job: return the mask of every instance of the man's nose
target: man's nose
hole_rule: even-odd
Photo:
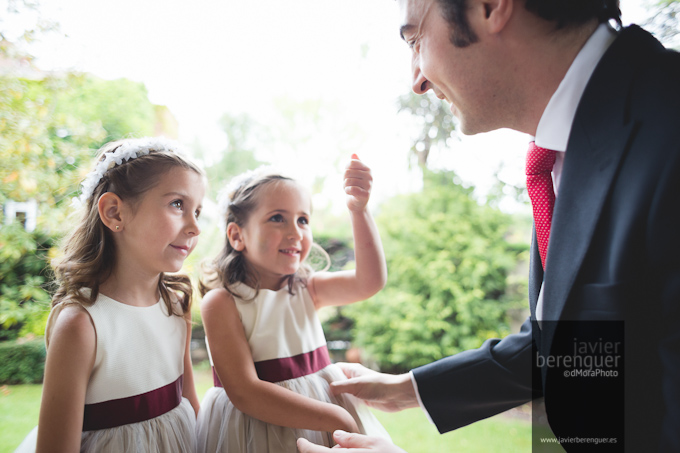
[[[414,65],[413,71],[413,75],[412,90],[417,94],[421,95],[426,93],[431,87],[429,82],[425,76],[422,73],[417,65]]]

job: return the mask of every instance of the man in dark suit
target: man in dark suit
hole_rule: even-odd
[[[527,161],[535,163],[535,152],[548,156],[546,186],[527,180],[535,217],[529,285],[530,315],[519,333],[396,376],[372,372],[358,365],[343,365],[349,381],[333,384],[333,393],[352,393],[378,408],[391,411],[421,406],[441,432],[449,431],[543,396],[550,426],[567,451],[680,451],[680,54],[664,49],[652,36],[635,25],[615,32],[608,21],[620,22],[617,0],[399,0],[402,15],[401,34],[413,51],[413,90],[420,95],[430,90],[450,103],[464,133],[471,134],[507,127],[535,136]],[[335,439],[342,447],[388,452],[403,451],[375,438],[338,432]],[[301,440],[300,452],[326,451]]]

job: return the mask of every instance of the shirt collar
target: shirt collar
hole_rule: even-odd
[[[557,151],[566,151],[568,141],[572,125],[578,105],[587,84],[597,64],[617,35],[616,31],[607,24],[602,22],[588,40],[575,59],[547,105],[542,115],[537,128],[535,141],[538,146]]]

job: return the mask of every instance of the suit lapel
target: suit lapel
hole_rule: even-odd
[[[611,132],[609,143],[594,147],[580,130],[572,131],[572,139],[568,148],[563,169],[562,182],[554,213],[546,269],[544,295],[546,303],[543,311],[545,320],[559,320],[567,298],[588,249],[604,203],[632,130],[632,125],[628,125]],[[560,270],[552,273],[552,269]]]
[[[544,299],[543,320],[560,320],[565,304],[587,252],[604,203],[635,126],[629,115],[629,94],[635,71],[635,54],[640,55],[641,51],[650,50],[642,36],[648,34],[635,27],[623,32],[606,52],[591,78],[578,107],[566,152],[559,192],[556,202],[547,257],[544,285]],[[545,346],[550,346],[554,332],[545,332],[543,338]]]

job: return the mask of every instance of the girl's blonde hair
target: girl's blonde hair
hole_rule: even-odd
[[[236,297],[242,296],[234,292],[232,286],[236,283],[243,283],[254,288],[256,295],[259,290],[259,280],[255,271],[247,262],[242,252],[234,249],[231,245],[226,234],[226,227],[232,222],[242,227],[246,224],[252,212],[258,207],[259,197],[263,189],[273,184],[288,183],[299,184],[294,179],[272,172],[267,169],[259,169],[255,171],[250,171],[234,178],[230,184],[221,192],[219,202],[225,234],[225,245],[218,255],[214,260],[203,267],[204,277],[199,283],[199,289],[202,296],[212,289],[222,287]],[[287,276],[288,291],[292,294],[296,285],[306,285],[307,279],[313,271],[311,267],[304,261],[295,273]],[[323,249],[317,246],[324,253]]]
[[[204,172],[197,166],[180,153],[180,145],[170,140],[145,138],[147,139],[124,139],[108,143],[101,148],[95,164],[95,169],[101,168],[100,163],[104,161],[121,147],[140,143],[147,144],[138,157],[120,160],[118,164],[106,168],[98,181],[94,181],[91,194],[84,202],[84,212],[76,228],[64,241],[62,247],[62,257],[52,262],[58,286],[52,300],[52,308],[65,301],[73,301],[85,305],[90,305],[96,301],[99,293],[99,287],[110,275],[115,265],[116,255],[112,234],[101,221],[98,210],[98,200],[106,192],[113,192],[124,201],[131,203],[133,210],[137,207],[144,194],[158,184],[163,174],[174,168],[180,168],[193,171],[202,176]],[[181,316],[189,310],[192,297],[192,285],[188,276],[179,274],[169,275],[161,273],[158,284],[159,291],[169,313]],[[178,313],[173,308],[173,301],[178,298],[183,313]],[[89,288],[91,293],[80,291],[85,288]],[[91,180],[92,172],[86,180]]]

